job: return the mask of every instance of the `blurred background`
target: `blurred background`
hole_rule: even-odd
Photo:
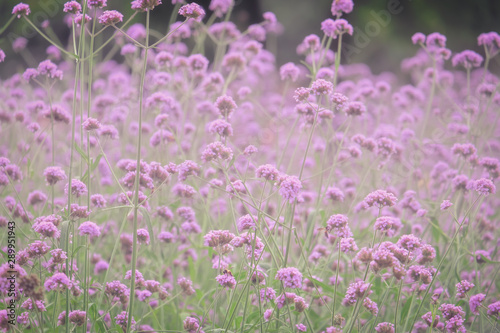
[[[477,46],[477,36],[483,32],[495,31],[500,32],[500,0],[441,0],[437,1],[415,0],[355,0],[353,12],[344,16],[355,28],[355,36],[345,38],[346,45],[343,63],[367,62],[375,73],[388,70],[398,71],[401,60],[414,54],[418,47],[411,44],[410,36],[419,31],[425,34],[439,32],[446,35],[448,39],[447,45],[454,53],[469,48],[484,54]],[[242,30],[249,24],[260,22],[264,11],[273,11],[284,27],[283,34],[277,38],[277,60],[279,65],[289,61],[299,62],[300,58],[296,53],[296,47],[308,34],[315,33],[321,36],[320,25],[323,20],[331,17],[330,7],[333,0],[235,0],[235,8],[231,18]],[[19,56],[13,53],[11,45],[13,39],[20,36],[27,38],[29,47],[36,61],[43,60],[47,43],[44,39],[36,35],[23,20],[16,20],[0,37],[0,47],[6,52],[10,65],[0,67],[0,75],[4,77],[26,67],[26,63],[19,63]],[[30,17],[38,26],[49,19],[51,28],[62,41],[68,41],[69,30],[63,20],[62,6],[66,0],[24,0],[31,6],[32,12]],[[169,0],[163,0],[164,3],[152,12],[153,25],[165,31],[173,6]],[[0,0],[0,28],[8,21],[11,16],[12,7],[19,1]],[[131,14],[130,1],[118,0],[108,0],[108,8],[120,10],[126,17]],[[197,1],[207,10],[210,1]],[[138,15],[136,21],[142,20],[144,15]],[[498,59],[495,65],[499,68]]]

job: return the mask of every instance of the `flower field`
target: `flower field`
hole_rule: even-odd
[[[471,50],[448,50],[445,36],[437,32],[408,36],[408,45],[415,53],[390,71],[375,75],[367,64],[350,64],[342,54],[343,38],[356,32],[344,16],[357,9],[351,0],[335,0],[318,25],[321,33],[300,35],[296,62],[280,64],[271,50],[284,27],[279,21],[279,13],[265,12],[260,22],[242,28],[231,21],[233,0],[212,0],[207,8],[180,0],[135,0],[130,3],[133,14],[127,16],[107,5],[107,0],[68,1],[63,7],[69,36],[63,43],[51,29],[49,20],[37,25],[29,4],[13,4],[11,20],[1,23],[0,34],[8,32],[11,24],[22,20],[43,39],[45,54],[33,52],[23,36],[12,42],[24,69],[0,81],[0,332],[302,332],[349,333],[500,332],[500,199],[495,191],[500,175],[500,79],[490,68],[499,61],[500,34],[487,31],[469,42]],[[172,14],[159,25],[150,18],[158,6],[171,6]],[[0,50],[0,71],[14,55]]]

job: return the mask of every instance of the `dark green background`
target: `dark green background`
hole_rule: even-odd
[[[397,71],[401,60],[414,54],[416,47],[411,44],[410,38],[417,30],[426,34],[436,31],[445,34],[448,39],[448,47],[454,52],[471,49],[481,52],[477,45],[477,37],[481,32],[500,31],[500,0],[441,0],[437,1],[409,0],[400,0],[401,13],[391,16],[390,23],[380,29],[379,33],[371,37],[364,47],[355,49],[355,53],[343,59],[344,63],[364,62],[369,64],[375,72],[387,70]],[[305,36],[312,33],[320,34],[320,24],[322,20],[331,17],[330,8],[331,0],[237,0],[233,19],[242,28],[258,19],[261,13],[269,10],[275,12],[285,28],[284,34],[278,38],[278,64],[288,61],[299,61],[295,49]],[[32,11],[32,20],[42,20],[44,16],[50,18],[51,25],[62,40],[66,40],[69,32],[62,22],[62,10],[63,0],[24,1],[30,4]],[[368,22],[377,22],[373,14],[387,9],[388,3],[395,0],[357,0],[355,4],[354,11],[344,17],[359,31],[365,32]],[[9,64],[13,64],[13,59],[18,60],[12,53],[9,40],[14,34],[26,36],[22,20],[14,23],[0,38],[0,46],[10,58]],[[165,29],[172,6],[168,0],[164,0],[164,4],[153,11],[153,26]],[[37,60],[42,60],[47,43],[40,37],[27,36],[29,40],[29,47]],[[4,23],[9,19],[12,7],[19,2],[0,0],[0,22]],[[108,9],[118,9],[127,16],[131,13],[129,1],[117,0],[108,0]],[[19,60],[18,66],[0,66],[0,74],[4,77],[26,65],[23,60]],[[350,36],[345,43],[355,46],[354,40]],[[143,19],[143,15],[139,15],[138,20]]]

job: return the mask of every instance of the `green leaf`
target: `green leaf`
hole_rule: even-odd
[[[196,273],[196,269],[195,269],[192,257],[188,257],[188,265],[189,273],[191,281],[194,281],[195,279]]]
[[[480,254],[482,260],[487,263],[498,264],[500,264],[500,261],[493,261],[485,257],[484,255]]]
[[[242,321],[243,321],[243,317],[242,316],[238,316],[235,320],[236,327],[241,327]]]
[[[85,164],[89,164],[89,159],[87,155],[79,146],[75,144],[74,146],[76,150],[85,161],[87,163]]]
[[[335,293],[334,287],[326,284],[320,281],[319,281],[312,277],[308,277],[309,280],[314,282],[314,284],[323,289],[323,291],[333,294]],[[345,296],[343,295],[337,291],[337,296],[341,297]]]
[[[252,313],[247,317],[246,322],[248,324],[250,324],[257,319],[260,319],[260,311],[256,311]]]
[[[402,309],[401,314],[401,318],[400,322],[403,323],[405,322],[407,316],[410,309],[411,303],[412,305],[413,295],[406,300],[406,301]]]
[[[63,221],[61,224],[61,229],[60,244],[60,248],[67,253],[68,253],[68,249],[67,246],[68,242],[67,242],[69,234],[69,221]]]

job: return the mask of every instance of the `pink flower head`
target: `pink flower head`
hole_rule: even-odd
[[[139,244],[144,244],[148,245],[150,241],[150,239],[149,232],[145,229],[138,229],[137,232],[137,240]]]
[[[394,324],[387,322],[381,322],[383,323],[379,323],[375,328],[375,331],[378,333],[395,333],[395,331]]]
[[[340,250],[345,253],[352,252],[354,252],[358,250],[358,248],[354,240],[354,238],[350,237],[344,237],[346,238],[341,238],[339,245],[340,246]]]
[[[106,6],[107,6],[107,0],[88,0],[87,4],[89,8],[93,8],[94,7],[98,8],[102,8]]]
[[[477,179],[474,183],[474,190],[480,194],[486,196],[497,193],[496,192],[496,187],[491,180],[485,178]]]
[[[452,206],[453,204],[452,202],[448,200],[445,200],[441,203],[440,208],[442,211],[446,210]]]
[[[103,25],[113,25],[119,22],[123,22],[123,15],[119,12],[115,10],[111,10],[107,11],[104,11],[102,15],[98,18],[99,23]]]
[[[162,0],[133,0],[131,4],[131,8],[134,10],[141,11],[152,10],[155,9],[153,8],[162,4]]]
[[[349,24],[347,20],[343,19],[338,19],[334,21],[334,38],[335,38],[339,35],[345,34],[346,33],[350,35],[353,35],[353,28],[351,24]]]
[[[70,279],[66,276],[66,274],[60,272],[53,275],[53,276],[49,278],[45,281],[44,286],[47,291],[53,291],[51,290],[60,291],[64,291],[72,288],[73,284]]]
[[[74,14],[79,14],[82,10],[81,4],[76,1],[69,1],[64,4],[63,12]]]
[[[302,286],[302,274],[297,268],[291,267],[287,267],[279,270],[278,271],[275,277],[275,279],[282,281],[285,288],[301,288]]]
[[[464,67],[466,69],[470,69],[474,67],[479,67],[483,61],[483,57],[475,52],[470,50],[465,50],[453,56],[452,61],[452,65],[455,67],[459,66],[459,65]]]
[[[214,12],[217,17],[221,17],[226,13],[228,12],[229,8],[233,6],[235,1],[231,0],[212,0],[209,5],[209,9]]]
[[[298,67],[294,64],[294,63],[290,62],[285,64],[280,67],[280,76],[282,81],[289,80],[295,82],[298,78],[300,71]]]
[[[413,44],[423,44],[425,42],[426,36],[422,33],[418,32],[414,34],[411,39]]]
[[[285,175],[281,180],[280,178],[279,191],[280,195],[286,200],[291,203],[296,199],[302,187],[302,184],[298,177]]]
[[[359,116],[363,115],[366,111],[366,106],[361,102],[358,101],[348,102],[347,104],[344,108],[344,112],[349,116]]]
[[[323,79],[316,79],[312,84],[310,90],[313,95],[321,96],[322,95],[329,95],[333,93],[333,84],[330,82]]]
[[[469,292],[475,286],[473,283],[466,280],[462,280],[462,281],[456,284],[456,294],[458,298],[465,298],[468,291]]]
[[[225,160],[229,160],[233,158],[233,153],[232,148],[226,147],[222,142],[219,141],[208,144],[201,154],[202,161],[206,163],[216,159]]]
[[[31,11],[29,5],[22,3],[22,2],[13,7],[12,14],[17,15],[17,18],[21,18],[22,15],[29,15]]]
[[[478,36],[478,44],[479,46],[483,45],[488,51],[491,54],[498,51],[500,48],[500,35],[496,32],[491,31],[493,32],[483,33]]]
[[[304,324],[300,323],[301,324],[297,324],[295,325],[298,331],[301,332],[305,332],[307,331],[307,327]]]
[[[100,129],[101,125],[101,124],[97,119],[89,117],[89,118],[86,119],[82,124],[83,129],[87,131],[97,130]]]
[[[191,317],[186,317],[186,318],[183,323],[183,329],[189,333],[204,332],[200,328],[199,322],[197,318]]]
[[[348,13],[352,12],[354,5],[352,0],[333,0],[331,7],[331,11],[333,16],[335,17],[339,17],[344,13],[348,14]]]
[[[357,300],[369,295],[373,292],[372,291],[368,289],[370,288],[370,284],[362,281],[358,281],[350,284],[346,292],[345,298],[343,299],[342,304],[346,306],[354,305],[357,301]]]
[[[74,310],[69,313],[69,321],[77,326],[82,326],[85,322],[86,312],[84,311],[78,310]]]
[[[182,16],[186,17],[186,19],[192,19],[198,22],[201,22],[205,15],[205,12],[203,8],[199,5],[195,3],[191,3],[186,5],[185,5],[180,8],[178,13]]]
[[[99,237],[101,233],[100,228],[96,223],[89,221],[87,221],[82,223],[78,229],[81,236],[86,235],[93,237]]]
[[[376,191],[369,193],[362,202],[362,207],[366,209],[370,207],[374,207],[381,208],[385,206],[391,207],[395,205],[398,200],[395,195],[391,193],[384,190],[376,190]]]
[[[87,193],[87,188],[85,184],[79,180],[75,179],[73,179],[71,183],[71,193],[77,197],[79,197],[82,195]],[[65,187],[65,193],[68,194],[68,192],[69,182]]]
[[[234,289],[237,283],[236,280],[230,272],[229,274],[227,270],[224,274],[219,275],[216,277],[216,281],[223,287],[231,289]]]
[[[217,98],[215,103],[215,107],[219,110],[219,113],[224,117],[228,117],[228,119],[237,107],[237,106],[235,102],[232,97],[225,95],[224,95]]]

